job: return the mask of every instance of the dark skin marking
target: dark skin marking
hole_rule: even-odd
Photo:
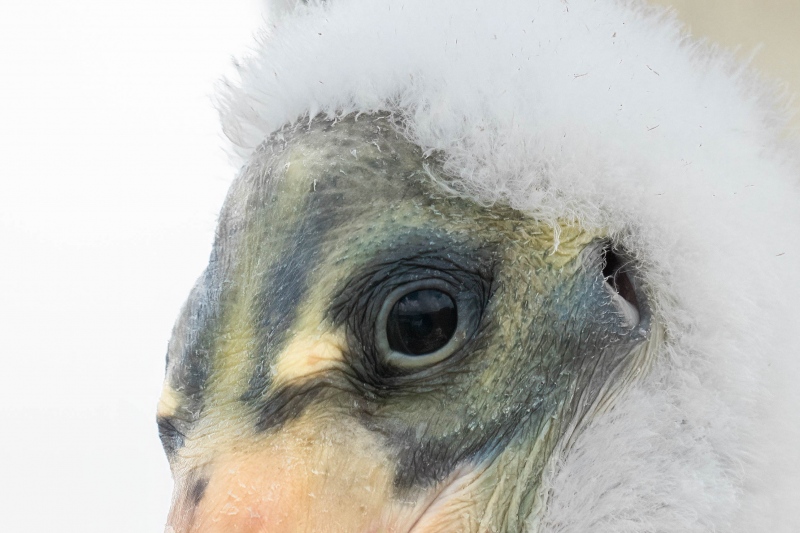
[[[273,354],[279,352],[285,344],[287,330],[294,323],[298,306],[303,300],[307,291],[309,273],[315,269],[320,259],[320,248],[325,239],[327,231],[340,223],[341,216],[336,207],[344,201],[336,186],[337,176],[326,176],[316,190],[308,194],[295,231],[287,238],[279,255],[282,260],[272,265],[267,275],[259,301],[264,304],[257,310],[260,336],[259,351],[264,354]],[[243,399],[250,400],[260,398],[268,388],[270,379],[268,365],[258,364]]]
[[[210,480],[206,477],[201,477],[194,481],[190,488],[188,493],[188,497],[190,502],[193,506],[197,506],[202,499],[208,486]]]
[[[265,289],[259,300],[265,304],[257,311],[260,335],[259,349],[261,353],[276,353],[284,344],[287,330],[295,320],[297,308],[306,293],[308,272],[317,263],[319,243],[324,235],[312,229],[313,224],[305,221],[298,228],[296,235],[289,239],[283,254],[285,260],[273,266],[267,275],[268,280],[264,285]],[[259,363],[250,380],[248,390],[241,399],[250,400],[260,398],[269,385],[270,379],[268,366]]]
[[[169,417],[158,416],[157,421],[159,435],[162,445],[168,458],[172,459],[179,449],[185,445],[185,435],[176,426],[176,421]]]
[[[181,523],[190,525],[194,523],[196,519],[199,504],[203,499],[210,481],[209,477],[203,474],[200,469],[189,474],[185,484],[186,490],[181,493],[177,501],[174,502],[170,513],[170,523]]]
[[[323,380],[314,379],[300,385],[288,385],[282,386],[269,395],[259,413],[256,429],[261,432],[279,430],[284,424],[301,416],[307,407],[316,401],[324,400],[327,383]]]

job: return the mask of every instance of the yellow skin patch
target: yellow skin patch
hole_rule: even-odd
[[[157,415],[163,417],[170,417],[176,414],[182,401],[180,394],[172,388],[169,384],[165,384],[162,390],[161,396],[159,400],[157,411]]]
[[[278,387],[290,383],[297,384],[322,373],[334,370],[344,365],[343,352],[345,344],[343,336],[328,333],[324,334],[317,334],[305,332],[298,332],[297,336],[277,358],[272,375],[274,387]]]
[[[175,493],[169,524],[175,533],[360,532],[472,533],[534,531],[547,501],[542,473],[576,433],[581,416],[609,408],[614,398],[645,369],[662,338],[653,334],[649,343],[624,328],[605,289],[597,250],[607,233],[601,228],[584,228],[572,221],[545,222],[502,206],[485,206],[443,194],[424,167],[419,149],[363,119],[309,128],[309,132],[287,134],[286,146],[266,142],[259,160],[234,184],[223,214],[203,307],[191,308],[177,327],[158,415],[189,419],[172,459]],[[456,291],[469,291],[468,279],[488,276],[485,316],[474,343],[464,346],[456,364],[409,376],[377,377],[365,354],[376,335],[374,314],[349,323],[350,310],[337,319],[334,302],[355,283],[349,302],[356,306],[380,308],[387,293],[373,299],[374,287],[403,274],[414,280],[449,276]],[[359,285],[365,273],[387,272]],[[432,254],[439,263],[424,263]],[[417,476],[401,475],[418,468]],[[460,454],[450,464],[448,454]]]

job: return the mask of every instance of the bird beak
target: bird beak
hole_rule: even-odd
[[[431,491],[399,499],[394,492],[394,468],[377,438],[362,428],[331,420],[320,430],[320,420],[312,415],[302,417],[273,434],[223,452],[214,453],[213,462],[176,475],[175,493],[165,533],[295,533],[323,531],[333,533],[421,531],[414,526],[439,494]]]

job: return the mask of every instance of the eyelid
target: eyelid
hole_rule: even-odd
[[[404,383],[437,380],[441,373],[451,371],[453,365],[469,352],[464,348],[473,343],[478,333],[484,329],[482,323],[484,310],[491,300],[495,287],[494,282],[497,265],[493,250],[483,247],[469,247],[448,241],[437,241],[436,250],[432,248],[435,238],[427,238],[424,250],[415,245],[396,244],[378,254],[343,280],[334,293],[328,312],[333,326],[346,328],[347,342],[346,359],[356,384],[378,394],[400,390]],[[453,298],[466,325],[464,339],[458,338],[459,346],[450,356],[437,363],[426,363],[427,368],[408,368],[396,363],[394,356],[387,360],[386,355],[391,353],[384,344],[382,349],[377,346],[378,315],[386,308],[385,302],[389,299],[395,302],[418,283],[434,286],[440,282]]]

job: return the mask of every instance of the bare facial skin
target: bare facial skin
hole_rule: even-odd
[[[446,196],[433,178],[442,178],[436,161],[400,136],[387,115],[318,121],[270,137],[232,187],[223,210],[209,266],[192,292],[172,335],[158,421],[176,485],[167,530],[175,533],[260,532],[514,532],[534,530],[547,501],[542,472],[587,416],[607,403],[648,360],[656,334],[642,285],[625,255],[601,231],[585,229],[566,221],[554,227],[503,206],[481,206],[470,200]]]

